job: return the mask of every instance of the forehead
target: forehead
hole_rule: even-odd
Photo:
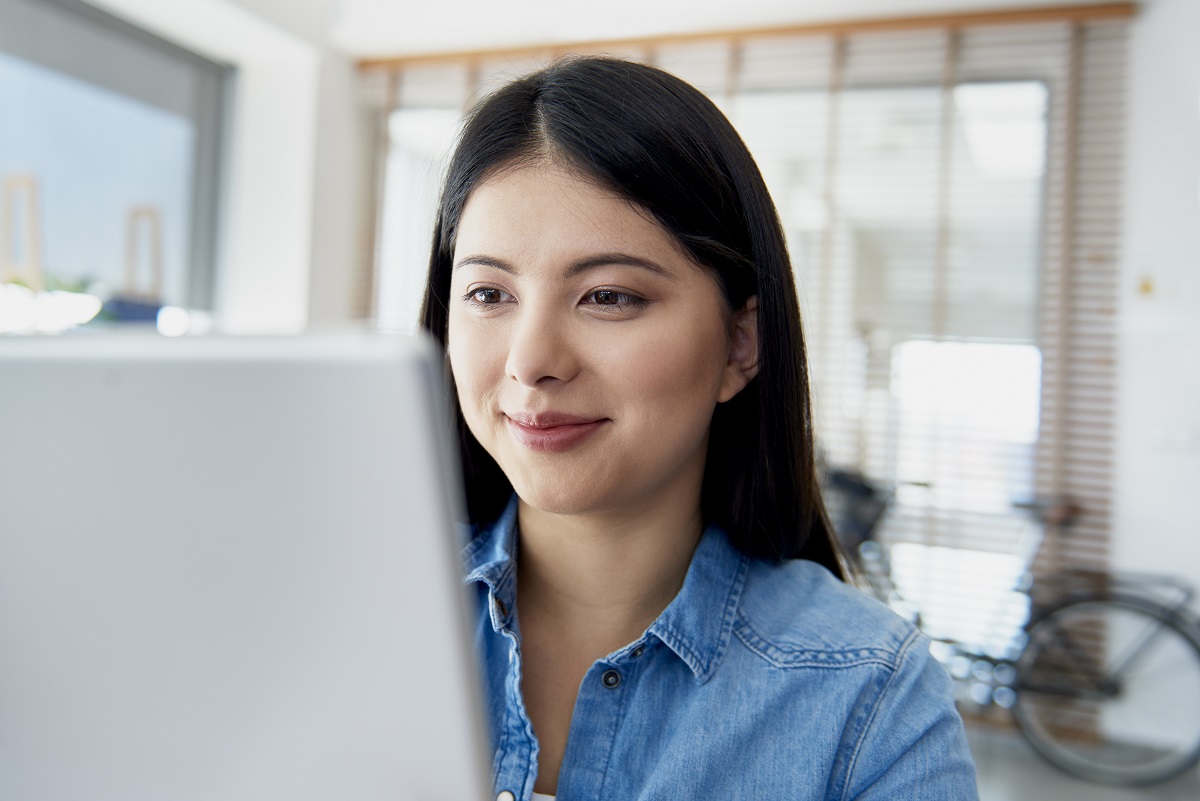
[[[480,183],[469,195],[459,222],[455,244],[455,260],[480,248],[512,251],[509,255],[546,256],[557,254],[579,256],[591,251],[637,251],[643,255],[692,262],[677,240],[644,209],[590,177],[551,161],[500,170]]]

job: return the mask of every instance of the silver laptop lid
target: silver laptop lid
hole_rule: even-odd
[[[169,339],[126,335],[51,339],[0,339],[0,799],[63,799],[480,799],[487,795],[478,677],[469,644],[456,531],[458,492],[438,404],[444,402],[434,348],[424,341],[364,335],[289,339]]]

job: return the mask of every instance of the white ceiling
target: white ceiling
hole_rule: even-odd
[[[330,21],[330,44],[354,57],[389,56],[628,38],[669,34],[861,19],[1043,6],[1086,5],[1097,0],[439,0],[420,2],[413,0],[292,0],[293,6],[325,5]]]

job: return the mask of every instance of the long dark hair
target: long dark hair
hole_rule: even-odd
[[[741,309],[751,296],[757,296],[759,374],[739,394],[716,408],[711,426],[702,497],[704,519],[723,527],[735,547],[747,555],[772,560],[807,558],[845,578],[836,541],[821,498],[816,468],[807,361],[792,270],[777,213],[755,162],[729,121],[702,92],[666,72],[638,63],[609,58],[570,58],[507,84],[481,102],[469,115],[449,167],[438,211],[421,325],[446,344],[449,290],[457,228],[469,193],[499,168],[550,158],[588,175],[650,212],[719,283],[731,309]],[[469,431],[455,403],[469,512],[473,524],[493,521],[512,494],[511,484]]]

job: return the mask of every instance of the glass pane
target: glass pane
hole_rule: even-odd
[[[381,328],[410,332],[416,330],[428,263],[440,183],[461,122],[461,110],[456,107],[442,108],[405,108],[393,112],[389,121],[389,148],[386,167],[377,274],[375,318]]]
[[[162,303],[184,305],[187,299],[195,129],[190,119],[0,52],[0,107],[11,109],[0,129],[0,177],[6,185],[4,210],[10,235],[0,259],[8,276],[29,284],[39,272],[48,287],[99,284],[114,292],[157,296]],[[137,220],[135,236],[131,236],[132,220]]]
[[[877,331],[887,332],[893,342],[932,333],[939,223],[939,183],[941,92],[937,88],[913,87],[846,91],[841,101],[839,154],[835,190],[836,211],[843,224],[837,240],[835,269],[854,276],[854,313],[858,329],[869,339]]]
[[[918,502],[923,507],[998,515],[1011,514],[1014,502],[1027,500],[1033,496],[1033,462],[1039,427],[1041,358],[1039,350],[1031,345],[918,341],[910,341],[895,348],[893,388],[897,409],[897,456],[896,479],[901,495],[897,500]],[[904,493],[907,487],[920,487],[920,493]]]
[[[1032,342],[1036,336],[1036,299],[1040,258],[1043,173],[1045,164],[1047,91],[1040,81],[961,84],[954,89],[954,136],[950,186],[951,218],[943,331],[946,336]]]

